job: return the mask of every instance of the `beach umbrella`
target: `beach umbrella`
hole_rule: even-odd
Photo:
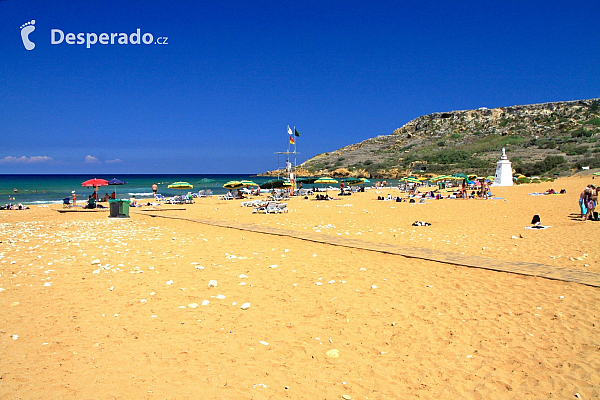
[[[193,187],[194,186],[187,182],[175,182],[167,186],[170,189],[179,189],[180,191],[180,195],[182,194],[182,190],[187,189],[192,189]]]
[[[322,177],[314,181],[314,183],[319,184],[323,184],[324,187],[324,189],[326,184],[337,184],[338,182],[338,181],[332,178],[326,177]],[[326,187],[326,191],[327,193],[327,189]]]
[[[127,182],[114,178],[109,181],[108,180],[108,185],[123,185],[127,183]],[[115,198],[116,196],[116,188],[115,190]]]
[[[109,184],[107,180],[95,178],[94,179],[90,179],[85,181],[82,183],[82,187],[93,187],[106,186]]]
[[[362,178],[345,178],[344,180],[347,185],[350,186],[359,184],[363,183],[363,182]]]
[[[202,185],[204,185],[205,189],[206,192],[207,190],[208,184],[216,182],[216,180],[208,178],[201,178],[197,183],[197,184]]]
[[[291,182],[286,180],[277,179],[273,179],[265,182],[261,184],[261,188],[268,189],[278,189],[291,186]]]
[[[296,179],[297,184],[298,183],[308,184],[312,184],[319,178],[315,177],[303,177]]]
[[[430,179],[431,182],[436,182],[444,180],[448,180],[452,179],[452,177],[448,175],[441,175],[434,178]]]
[[[93,187],[94,189],[95,196],[93,196],[97,199],[98,198],[97,193],[97,188],[100,186],[107,186],[109,182],[103,179],[93,178],[95,179],[90,179],[82,183],[82,187]]]
[[[371,183],[370,182],[368,179],[364,178],[353,178],[346,180],[346,182],[349,186],[353,186],[367,183]]]
[[[223,188],[230,189],[237,189],[241,188],[245,186],[241,181],[229,181],[223,185]]]
[[[406,177],[408,178],[404,178],[400,179],[400,181],[404,181],[408,183],[422,183],[417,178],[413,177]]]
[[[258,186],[258,184],[252,181],[247,180],[244,180],[240,181],[245,187],[254,186]]]
[[[338,181],[332,178],[326,177],[322,177],[314,181],[314,183],[319,184],[337,184],[338,182]]]

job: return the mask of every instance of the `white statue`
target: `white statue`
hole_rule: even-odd
[[[493,186],[513,186],[512,167],[511,163],[507,157],[505,148],[502,148],[502,154],[501,158],[497,163],[496,171]]]

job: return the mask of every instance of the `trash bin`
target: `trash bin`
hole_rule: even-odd
[[[129,218],[129,207],[130,201],[128,200],[120,200],[120,203],[119,216],[126,218]]]
[[[121,199],[109,199],[109,204],[110,210],[109,217],[114,218],[129,218],[129,207],[130,201]]]
[[[109,199],[109,217],[114,218],[119,216],[119,204],[117,200],[115,199]]]

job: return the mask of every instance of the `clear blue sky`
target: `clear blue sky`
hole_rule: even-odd
[[[598,1],[294,1],[40,1],[14,0],[0,2],[0,173],[255,173],[277,168],[276,151],[286,151],[288,123],[302,134],[297,140],[298,161],[379,135],[387,135],[415,117],[433,112],[600,97],[600,9]],[[64,33],[134,33],[137,29],[154,37],[168,37],[167,45],[87,45],[51,44],[51,29],[59,29]],[[28,52],[21,38],[21,25],[35,19],[35,30],[28,35],[35,48]]]

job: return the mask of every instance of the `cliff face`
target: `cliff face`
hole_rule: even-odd
[[[301,167],[314,175],[359,176],[378,178],[397,178],[418,171],[425,173],[473,172],[479,174],[493,174],[502,147],[506,148],[510,159],[517,171],[533,174],[552,173],[566,173],[570,170],[585,165],[600,167],[600,143],[596,143],[600,136],[600,99],[585,100],[472,110],[435,113],[419,117],[396,129],[391,135],[375,137],[331,152],[318,155],[304,162]]]

